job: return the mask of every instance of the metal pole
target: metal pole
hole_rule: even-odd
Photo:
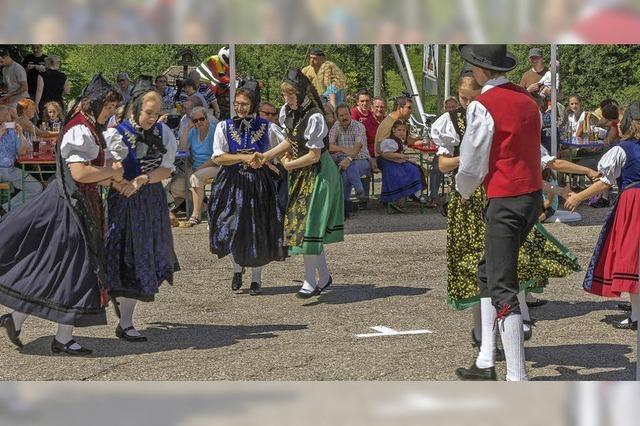
[[[557,54],[556,49],[556,45],[552,43],[551,48],[551,53],[550,57],[551,65],[551,104],[552,102],[551,109],[551,155],[555,156],[558,150],[557,143],[558,145],[557,134],[557,92],[556,87],[557,75],[556,58]]]
[[[401,43],[400,48],[405,64],[407,73],[409,80],[411,89],[416,96],[416,100],[415,104],[417,104],[419,114],[418,116],[418,120],[420,123],[424,123],[423,114],[424,114],[424,110],[419,92],[418,91],[417,87],[410,64],[408,56],[404,45]]]
[[[375,45],[374,48],[374,97],[377,97],[381,96],[382,74],[382,45]]]
[[[229,86],[230,94],[230,116],[233,117],[235,116],[235,111],[233,107],[233,104],[235,100],[236,82],[236,68],[235,45],[230,43],[229,48],[229,55],[230,77],[230,88]]]
[[[401,77],[405,86],[405,87],[408,91],[410,87],[410,83],[408,77],[401,60],[400,55],[398,51],[397,46],[392,44],[391,47],[392,52]]]
[[[444,87],[444,99],[447,99],[450,95],[450,52],[451,52],[449,44],[446,44],[445,51],[445,72]]]

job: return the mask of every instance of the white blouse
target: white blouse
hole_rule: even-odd
[[[460,138],[451,119],[450,115],[447,111],[439,117],[432,125],[430,135],[434,142],[438,147],[437,155],[444,155],[453,156],[455,147],[460,145]]]
[[[553,161],[556,160],[557,157],[550,155],[547,149],[542,145],[540,145],[541,157],[541,166],[542,170],[546,169],[548,164]]]
[[[310,116],[303,136],[306,141],[306,147],[310,149],[320,149],[324,148],[324,144],[323,140],[328,134],[329,130],[323,115],[320,113],[315,113]],[[279,118],[280,125],[284,128],[284,124],[286,116],[286,106],[283,106],[280,111]]]
[[[122,134],[115,128],[108,128],[103,134],[107,147],[105,158],[120,161],[124,160],[128,154],[128,148],[123,140]],[[175,170],[175,158],[178,146],[176,139],[170,128],[163,123],[160,123],[162,127],[162,140],[167,152],[162,157],[161,167],[169,169],[173,173]]]
[[[619,178],[622,170],[627,160],[625,151],[620,146],[614,146],[604,154],[598,163],[598,172],[602,175],[599,180],[609,185],[614,185],[617,178]]]
[[[97,158],[99,154],[100,149],[90,129],[81,123],[69,129],[64,135],[60,144],[61,157],[65,159],[66,163],[89,162]]]
[[[212,158],[216,157],[229,152],[229,145],[226,137],[227,129],[227,121],[220,121],[216,127],[213,142],[213,153]],[[279,126],[268,123],[268,132],[269,148],[276,146],[286,138],[283,131]]]

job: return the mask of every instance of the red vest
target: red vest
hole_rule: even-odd
[[[484,185],[488,198],[511,197],[538,191],[542,188],[540,147],[541,141],[541,131],[540,112],[534,100],[524,89],[511,83],[496,86],[482,94],[475,99],[485,107],[494,121],[494,132],[490,154],[488,173],[484,180]]]

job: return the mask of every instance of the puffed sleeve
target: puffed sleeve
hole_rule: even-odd
[[[396,152],[398,148],[398,145],[396,141],[392,139],[384,139],[380,144],[380,149],[381,153],[387,153]]]
[[[324,148],[324,144],[323,139],[328,135],[328,127],[322,113],[314,113],[309,118],[304,134],[304,138],[307,142],[306,143],[307,148],[314,149],[320,149]]]
[[[163,154],[161,166],[159,167],[170,169],[172,173],[175,172],[175,159],[178,146],[175,136],[172,131],[169,127],[162,123],[162,137],[163,143],[166,149],[166,153]]]
[[[600,181],[609,185],[613,185],[621,173],[621,171],[627,160],[625,151],[620,146],[615,146],[604,154],[598,163],[598,172],[601,174]]]
[[[431,128],[430,136],[438,147],[437,155],[446,155],[453,156],[455,147],[460,145],[460,139],[451,120],[449,113],[444,113],[434,122]]]
[[[285,138],[285,134],[281,127],[275,124],[271,123],[269,125],[269,147],[270,149],[276,146],[282,142]]]
[[[62,158],[64,158],[67,163],[85,162],[89,162],[97,158],[100,150],[89,128],[83,125],[79,124],[68,130],[64,135],[60,144],[60,150]]]
[[[212,158],[216,157],[229,152],[229,147],[228,142],[226,138],[226,121],[220,121],[216,127],[214,135],[213,144],[213,154]]]
[[[123,140],[122,134],[118,132],[116,128],[108,128],[103,134],[106,144],[107,149],[105,152],[105,159],[107,160],[114,159],[118,161],[124,160],[127,156],[129,151],[126,145]]]
[[[279,113],[279,118],[278,120],[282,129],[284,129],[285,125],[286,113],[286,106],[283,105]]]

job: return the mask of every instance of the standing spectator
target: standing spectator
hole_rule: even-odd
[[[212,109],[216,118],[219,118],[220,114],[220,110],[217,101],[213,86],[203,81],[201,81],[201,77],[198,70],[193,69],[189,74],[189,78],[193,80],[196,86],[198,93],[202,95],[206,102],[205,107]]]
[[[379,125],[376,133],[375,142],[375,153],[376,157],[381,156],[380,147],[381,140],[389,139],[392,135],[392,127],[397,120],[402,120],[405,124],[407,135],[410,135],[411,129],[408,123],[408,120],[411,114],[413,106],[413,102],[410,98],[403,96],[395,98],[394,111],[387,116]],[[414,141],[410,136],[407,136],[406,146],[412,146]]]
[[[0,181],[9,182],[16,188],[25,191],[24,198],[27,200],[32,198],[42,191],[40,183],[33,177],[28,174],[24,180],[24,188],[23,186],[22,171],[15,167],[15,162],[18,155],[24,155],[28,148],[28,143],[24,136],[22,127],[18,124],[12,121],[9,106],[3,105],[0,108]],[[11,199],[11,207],[14,208],[21,204],[23,199],[23,194],[20,193]],[[0,218],[8,211],[7,203],[0,207]]]
[[[520,86],[526,89],[529,93],[538,94],[541,86],[539,83],[543,78],[549,69],[545,64],[541,49],[537,48],[531,48],[528,55],[532,68],[525,72],[522,77],[520,82]]]
[[[330,103],[335,108],[339,104],[344,103],[344,94],[346,87],[346,80],[344,74],[336,64],[326,59],[324,51],[319,48],[314,48],[310,55],[310,64],[302,69],[302,73],[309,79],[316,89],[322,100]]]
[[[345,211],[349,211],[351,189],[353,188],[359,201],[366,201],[368,197],[361,180],[362,177],[370,174],[369,153],[367,147],[365,126],[351,117],[349,107],[341,103],[336,110],[338,121],[334,124],[329,133],[329,150],[340,171],[342,179],[345,204]]]
[[[15,109],[19,100],[29,97],[28,96],[28,92],[27,75],[25,69],[19,64],[14,61],[10,55],[9,51],[5,49],[0,49],[0,66],[2,66],[2,72],[3,80],[6,90],[6,94],[0,98],[0,104],[7,104]]]
[[[278,117],[278,112],[275,106],[271,103],[267,101],[264,101],[259,104],[259,110],[258,108],[259,116],[266,119],[272,123],[279,126]]]
[[[155,87],[157,92],[162,98],[162,112],[167,113],[171,111],[175,106],[175,89],[167,85],[167,77],[164,75],[158,75],[155,79]]]
[[[43,111],[45,104],[52,101],[58,102],[63,109],[64,107],[63,95],[70,93],[70,85],[66,75],[59,70],[61,63],[60,56],[52,55],[45,58],[46,70],[37,77],[37,86],[35,100],[39,111]]]
[[[47,55],[43,54],[43,45],[37,45],[32,45],[32,53],[26,55],[23,61],[22,65],[25,69],[27,73],[28,94],[31,99],[36,99],[37,78],[41,73],[45,71],[45,62]]]
[[[130,99],[132,90],[133,90],[133,86],[130,81],[128,74],[125,72],[118,73],[116,78],[118,87],[123,98],[122,104],[126,104]]]

